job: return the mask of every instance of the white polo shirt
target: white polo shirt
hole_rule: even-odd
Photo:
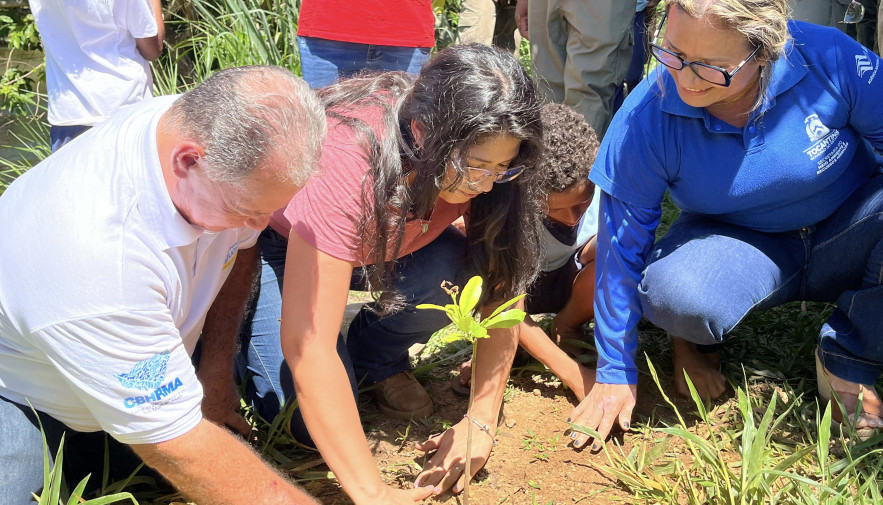
[[[77,125],[92,126],[106,119],[122,107],[152,96],[152,77],[148,63],[137,50],[135,39],[156,36],[158,28],[150,0],[28,0],[40,34],[46,57],[46,74],[49,97],[49,124],[60,126]]]
[[[78,431],[105,430],[123,443],[153,443],[172,439],[192,429],[202,418],[200,407],[203,393],[190,360],[208,310],[229,273],[239,249],[253,246],[258,233],[245,227],[213,233],[188,224],[173,205],[166,189],[157,155],[156,130],[158,119],[177,97],[159,97],[134,105],[88,132],[17,179],[0,198],[0,396],[22,404],[28,403]]]

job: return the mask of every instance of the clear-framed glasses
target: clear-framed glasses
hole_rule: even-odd
[[[688,66],[694,74],[701,79],[713,84],[724,87],[728,87],[733,77],[740,71],[742,67],[756,55],[761,46],[758,46],[730,72],[722,68],[700,62],[690,61],[685,60],[670,50],[666,49],[655,43],[649,43],[651,54],[658,62],[665,66],[674,70],[680,70]],[[667,12],[663,17],[661,21],[654,40],[657,40],[667,17]]]
[[[522,165],[512,166],[501,172],[495,172],[490,170],[474,167],[465,166],[465,170],[466,174],[465,181],[472,189],[478,189],[483,181],[489,177],[493,177],[495,183],[499,184],[509,182],[516,178],[523,173],[526,165]]]
[[[838,23],[853,24],[861,22],[864,18],[865,6],[856,0],[852,0],[848,6],[843,20]]]

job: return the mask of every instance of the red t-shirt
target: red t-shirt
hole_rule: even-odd
[[[354,137],[352,130],[333,120],[329,120],[327,136],[323,148],[318,171],[293,198],[285,209],[281,209],[272,216],[270,224],[276,231],[288,237],[291,230],[319,250],[336,258],[352,262],[356,265],[375,263],[374,259],[363,257],[360,250],[363,241],[358,232],[358,223],[363,212],[361,199],[363,179],[370,171],[367,155]],[[450,204],[438,198],[429,220],[414,220],[406,223],[405,232],[399,256],[403,256],[417,250],[433,241],[454,221],[469,209],[469,203]],[[355,113],[377,132],[380,115],[378,107]]]
[[[434,29],[434,16],[430,0],[303,0],[299,14],[298,36],[313,37],[331,40],[356,43],[408,47],[431,47],[435,46]]]

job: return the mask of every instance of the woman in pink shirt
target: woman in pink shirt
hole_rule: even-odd
[[[273,220],[259,243],[264,258],[262,290],[254,319],[244,338],[242,371],[254,375],[247,386],[250,400],[265,418],[272,418],[296,390],[298,405],[291,427],[298,438],[317,447],[355,504],[406,504],[449,489],[462,490],[468,422],[487,428],[474,435],[471,468],[473,474],[484,465],[493,445],[493,432],[518,338],[516,329],[490,331],[491,337],[480,341],[476,364],[476,394],[473,419],[463,419],[443,434],[420,445],[421,450],[436,452],[417,479],[420,489],[398,490],[383,484],[362,430],[355,401],[356,383],[372,384],[382,413],[403,419],[429,416],[434,408],[431,399],[409,370],[408,349],[448,323],[443,313],[416,310],[417,303],[450,303],[448,295],[439,287],[443,280],[462,286],[472,274],[484,277],[483,313],[524,290],[536,274],[541,216],[538,174],[534,168],[541,144],[539,105],[531,79],[512,55],[486,45],[459,45],[439,52],[416,77],[399,72],[347,80],[319,91],[328,115],[328,131],[318,173]],[[350,287],[368,289],[383,296],[361,310],[349,328],[345,345],[339,332]],[[462,215],[466,221],[465,235],[450,224]]]

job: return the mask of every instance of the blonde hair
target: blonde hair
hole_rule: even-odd
[[[755,58],[764,62],[761,72],[759,94],[751,110],[756,109],[762,105],[772,74],[771,64],[781,57],[790,38],[787,25],[789,14],[787,0],[666,0],[666,13],[675,5],[694,18],[707,18],[725,28],[735,30],[745,37],[749,48],[760,48]]]

